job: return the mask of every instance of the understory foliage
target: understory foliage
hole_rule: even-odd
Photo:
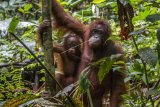
[[[110,23],[112,31],[112,36],[108,39],[116,40],[120,44],[121,44],[125,52],[125,62],[117,62],[114,60],[121,55],[111,56],[110,58],[106,58],[102,59],[96,63],[100,66],[100,71],[98,75],[100,80],[102,80],[104,75],[108,70],[112,68],[116,70],[118,69],[127,74],[127,76],[124,81],[129,84],[128,94],[123,96],[125,100],[123,107],[158,107],[160,104],[160,7],[160,0],[119,0],[121,4],[125,7],[129,3],[133,8],[133,17],[131,21],[134,27],[133,31],[129,33],[129,38],[126,40],[122,39],[120,35],[121,30],[119,17],[118,12],[117,0],[58,0],[62,6],[76,18],[80,20],[85,23],[89,23],[97,18],[101,18],[106,20]],[[18,98],[23,94],[27,96],[29,94],[33,94],[38,96],[44,89],[44,71],[35,59],[8,31],[17,26],[14,33],[16,35],[28,46],[41,61],[43,61],[43,54],[37,42],[36,27],[42,22],[41,7],[41,0],[1,0],[0,3],[0,107],[1,105],[1,101],[5,101],[11,99]],[[79,85],[76,90],[73,99],[78,100],[75,98],[80,97],[79,93],[87,92],[89,97],[88,87],[91,85],[85,74],[80,76]],[[53,42],[62,42],[62,35],[60,30],[53,32]],[[35,79],[35,75],[38,75],[39,86],[37,89]],[[126,70],[122,69],[125,63]]]

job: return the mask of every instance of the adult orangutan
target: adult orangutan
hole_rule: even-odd
[[[87,26],[80,22],[64,11],[63,7],[59,5],[57,1],[56,0],[52,0],[52,12],[54,15],[57,25],[62,26],[73,32],[81,37],[84,43],[83,46],[80,64],[79,64],[77,76],[78,77],[81,72],[91,63],[97,61],[102,58],[112,56],[110,55],[117,54],[123,54],[123,52],[122,48],[113,41],[111,40],[107,40],[111,33],[110,25],[103,20],[97,20],[93,22]],[[121,104],[123,100],[122,95],[127,92],[126,91],[126,87],[124,81],[125,75],[122,73],[117,71],[109,70],[111,71],[107,74],[106,74],[104,79],[103,79],[101,84],[100,84],[97,73],[98,73],[99,69],[98,65],[97,67],[90,67],[88,77],[91,82],[93,87],[89,89],[91,90],[91,95],[93,102],[94,107],[102,107],[102,98],[105,92],[109,92],[110,94],[110,107],[119,107]],[[84,107],[89,107],[88,102],[86,98],[84,98]]]
[[[86,61],[86,60],[90,62],[95,62],[102,58],[111,56],[112,55],[117,54],[121,54],[123,55],[123,51],[120,45],[117,45],[114,41],[110,40],[107,40],[110,35],[111,32],[109,24],[105,22],[102,20],[97,20],[89,25],[88,29],[89,29],[85,34],[85,40],[87,40],[89,41],[84,44],[84,48],[82,52],[82,59],[79,68],[79,72],[83,70],[87,64],[85,65],[82,63]],[[106,74],[104,79],[103,79],[101,85],[98,78],[98,74],[99,68],[98,66],[94,67],[89,68],[89,72],[88,77],[92,84],[93,85],[93,89],[91,89],[92,98],[94,105],[94,107],[102,107],[102,97],[106,91],[110,93],[110,107],[119,107],[121,104],[123,100],[122,96],[121,95],[125,94],[127,89],[125,84],[124,82],[125,74],[124,74],[121,72],[110,70],[110,72]],[[83,99],[85,99],[84,102],[85,107],[88,107],[88,103],[86,98]],[[123,60],[123,56],[122,57],[118,60]]]

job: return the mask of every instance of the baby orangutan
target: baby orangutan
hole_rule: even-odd
[[[73,83],[75,79],[75,77],[77,73],[77,69],[79,65],[81,53],[81,45],[80,47],[81,42],[81,38],[73,33],[70,33],[69,35],[64,38],[63,46],[57,45],[53,46],[55,55],[54,56],[56,60],[57,58],[58,71],[56,71],[55,76],[55,78],[60,84],[63,88]]]

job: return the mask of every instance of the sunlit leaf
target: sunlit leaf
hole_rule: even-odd
[[[97,4],[100,3],[105,2],[105,0],[93,0],[93,3]]]
[[[30,10],[32,8],[32,4],[26,4],[24,7],[24,11],[26,12]]]
[[[14,32],[14,31],[16,28],[19,22],[19,19],[16,17],[14,17],[11,22],[8,29],[8,32]]]
[[[24,13],[25,13],[24,9],[20,8],[19,7],[18,11]]]
[[[133,17],[133,21],[145,20],[146,18],[150,13],[150,12],[147,8],[144,12],[140,12],[139,11],[138,16]]]

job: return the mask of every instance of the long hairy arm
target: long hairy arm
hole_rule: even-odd
[[[62,26],[67,28],[77,34],[80,35],[80,36],[84,34],[84,28],[85,28],[84,24],[77,20],[69,14],[65,12],[63,7],[56,1],[58,0],[52,0],[52,14],[54,15],[56,22],[59,26]]]

